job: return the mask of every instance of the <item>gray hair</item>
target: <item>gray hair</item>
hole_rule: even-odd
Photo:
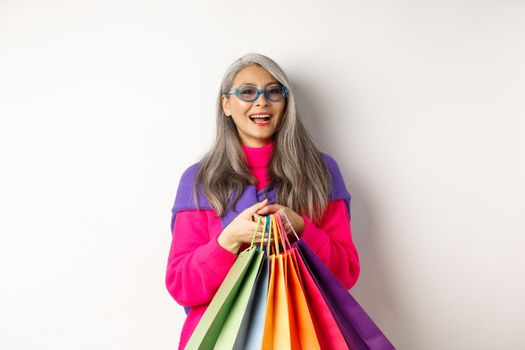
[[[248,167],[233,118],[227,117],[224,113],[221,102],[223,93],[231,88],[238,72],[247,66],[253,64],[263,67],[277,80],[288,89],[288,95],[282,120],[274,136],[274,147],[268,170],[269,179],[276,187],[276,197],[277,203],[287,206],[300,215],[306,215],[314,222],[320,220],[328,203],[328,197],[332,187],[332,178],[325,165],[320,152],[316,147],[302,123],[296,104],[294,90],[282,68],[274,61],[268,57],[257,53],[249,53],[235,60],[226,71],[221,83],[216,108],[216,135],[211,147],[199,162],[199,165],[193,186],[193,196],[198,209],[198,189],[201,185],[204,194],[217,214],[222,217],[230,206],[235,207],[246,186],[250,184],[255,185],[257,181]],[[269,184],[264,191],[269,190]]]

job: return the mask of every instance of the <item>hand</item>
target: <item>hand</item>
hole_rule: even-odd
[[[257,211],[256,214],[263,215],[267,215],[272,214],[276,212],[283,212],[288,218],[296,233],[300,236],[303,232],[305,227],[305,223],[304,218],[291,209],[285,206],[278,204],[270,204],[272,205],[267,205]],[[296,237],[284,215],[281,215],[283,224],[287,234],[292,237]]]
[[[254,219],[254,214],[266,205],[268,201],[266,198],[264,201],[257,203],[241,212],[221,233],[218,237],[218,243],[225,249],[235,254],[238,252],[243,243],[251,243],[253,238],[254,233],[257,228],[257,232],[254,243],[260,243],[264,226],[264,222],[262,219],[258,228],[257,225],[258,217]],[[267,239],[262,241],[263,243],[267,241]]]

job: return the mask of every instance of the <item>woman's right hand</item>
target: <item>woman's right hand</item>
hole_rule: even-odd
[[[269,199],[266,199],[261,202],[257,203],[241,212],[229,225],[227,225],[218,237],[218,243],[225,249],[235,254],[237,254],[243,243],[251,243],[253,238],[254,233],[257,228],[258,230],[255,240],[256,243],[260,243],[264,225],[262,220],[262,218],[258,228],[257,227],[257,223],[252,220],[257,211],[264,207],[267,203]]]

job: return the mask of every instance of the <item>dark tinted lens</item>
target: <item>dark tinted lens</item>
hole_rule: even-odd
[[[284,94],[283,87],[281,86],[275,85],[277,86],[272,86],[267,88],[268,97],[270,100],[277,101],[283,98]]]
[[[256,97],[257,93],[256,89],[253,87],[241,87],[240,90],[240,97],[244,99],[249,100],[253,99]]]

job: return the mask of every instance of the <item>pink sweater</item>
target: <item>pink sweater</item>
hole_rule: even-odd
[[[222,230],[220,217],[215,217],[214,210],[186,210],[178,212],[174,224],[173,237],[168,259],[166,275],[166,285],[169,292],[178,304],[192,307],[183,326],[180,338],[179,349],[184,349],[193,331],[235,260],[237,255],[226,250],[219,245],[217,239]],[[338,278],[348,290],[356,283],[360,271],[359,258],[352,239],[348,210],[343,199],[329,201],[326,212],[317,227],[304,215],[305,227],[301,237]],[[249,167],[258,180],[258,189],[263,188],[268,182],[266,170],[273,148],[273,142],[258,148],[243,146]]]

